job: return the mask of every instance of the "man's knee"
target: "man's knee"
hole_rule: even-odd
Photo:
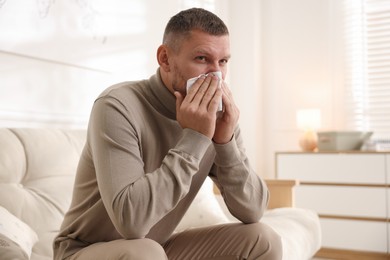
[[[164,260],[168,259],[166,255],[164,250],[160,244],[153,240],[146,238],[141,239],[127,240],[121,240],[120,244],[116,245],[116,251],[111,253],[111,259],[126,260],[130,259],[155,260]]]
[[[81,250],[75,254],[69,257],[69,260],[81,260],[98,259],[113,260],[111,259],[120,260],[136,259],[139,260],[166,260],[168,259],[162,246],[156,242],[150,239],[145,238],[141,239],[128,240],[122,239],[99,243],[93,244]]]
[[[165,252],[163,248],[160,244],[153,240],[145,238],[143,242],[144,250],[142,255],[142,259],[145,260],[166,260],[168,259]],[[128,259],[132,259],[134,258],[130,258]]]
[[[254,243],[253,248],[247,259],[267,259],[273,260],[282,259],[282,245],[281,238],[273,229],[266,225],[262,223],[255,223],[253,224],[248,224],[246,230],[247,228],[247,234]]]
[[[121,255],[118,259],[131,259],[154,260],[166,260],[168,259],[163,248],[160,244],[153,240],[145,238],[145,239],[136,240],[132,240],[133,243],[130,248],[130,246],[122,249]],[[140,245],[135,245],[135,244],[139,244]]]

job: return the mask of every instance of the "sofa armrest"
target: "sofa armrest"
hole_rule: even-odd
[[[270,194],[270,198],[268,208],[269,209],[284,207],[294,207],[294,192],[293,188],[299,184],[300,183],[296,180],[283,180],[269,179],[265,181],[268,187]]]
[[[268,187],[270,194],[270,198],[268,208],[269,209],[284,207],[294,207],[294,193],[293,188],[299,184],[300,183],[296,180],[283,180],[269,179],[265,181]],[[220,194],[220,192],[216,185],[214,185],[214,193],[216,194]]]

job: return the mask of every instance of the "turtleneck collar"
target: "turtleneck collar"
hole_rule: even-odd
[[[151,89],[153,93],[162,106],[165,111],[160,111],[164,114],[170,118],[174,120],[176,120],[176,98],[169,90],[162,81],[159,68],[158,68],[155,74],[150,77],[150,83]]]

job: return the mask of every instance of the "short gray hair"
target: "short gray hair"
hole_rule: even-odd
[[[180,48],[179,44],[183,38],[188,37],[193,30],[200,30],[211,35],[218,36],[228,35],[229,33],[227,26],[225,24],[218,16],[211,12],[201,8],[192,8],[190,9],[184,10],[178,13],[172,17],[167,24],[164,33],[163,39],[163,43],[169,46],[176,51]]]

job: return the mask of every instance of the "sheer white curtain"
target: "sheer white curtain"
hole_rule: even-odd
[[[346,112],[347,126],[350,129],[363,130],[370,130],[374,132],[374,139],[390,140],[390,0],[345,0],[345,34],[347,58],[346,91]]]

